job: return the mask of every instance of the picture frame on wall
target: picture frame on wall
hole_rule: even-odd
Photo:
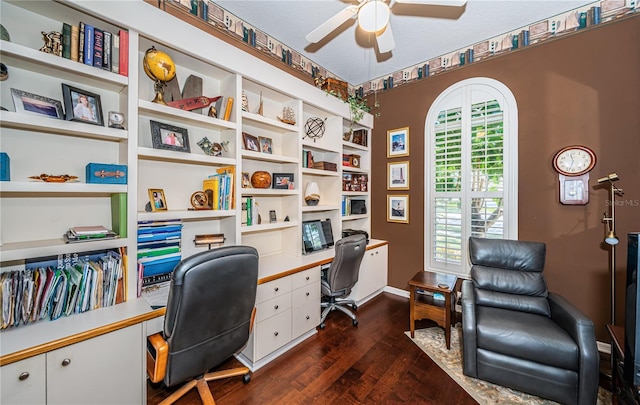
[[[409,190],[409,161],[402,161],[400,162],[391,162],[387,163],[387,180],[388,178],[387,189],[390,190]]]
[[[168,211],[165,195],[163,189],[148,189],[149,200],[152,212],[161,211]]]
[[[187,129],[151,120],[150,121],[153,148],[190,153],[190,147]]]
[[[387,222],[398,223],[409,223],[409,195],[387,195]]]
[[[396,129],[387,131],[387,158],[409,156],[409,127],[404,127]]]
[[[62,90],[65,108],[65,119],[71,121],[77,121],[100,126],[104,126],[103,116],[100,95],[62,83]]]
[[[11,93],[15,108],[16,113],[25,113],[42,115],[58,119],[64,119],[64,114],[61,101],[52,99],[31,93],[17,89],[11,87]]]

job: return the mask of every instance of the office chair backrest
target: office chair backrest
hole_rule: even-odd
[[[476,304],[481,305],[510,309],[550,316],[550,308],[547,300],[548,292],[543,273],[546,251],[545,243],[499,239],[491,239],[471,237],[469,241],[469,250],[472,266],[470,274],[476,289]]]
[[[215,249],[196,254],[181,261],[173,272],[164,323],[164,336],[168,344],[169,350],[166,375],[164,381],[167,386],[171,386],[205,373],[232,355],[245,345],[248,339],[252,313],[255,303],[258,274],[258,253],[254,248],[246,246],[229,246]]]
[[[327,281],[332,291],[351,290],[358,280],[359,269],[366,249],[366,237],[362,234],[356,234],[341,239],[335,243],[335,256],[327,273]]]

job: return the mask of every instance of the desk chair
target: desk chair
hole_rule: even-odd
[[[324,321],[330,312],[337,309],[348,315],[352,320],[353,325],[357,326],[358,322],[354,313],[349,309],[349,305],[356,311],[357,306],[354,300],[340,298],[347,297],[351,292],[351,290],[358,280],[359,270],[366,248],[366,237],[362,234],[357,234],[343,238],[335,243],[335,256],[329,268],[323,276],[321,282],[321,292],[324,299],[320,306],[324,309],[321,316],[320,328],[324,329],[325,326]]]
[[[167,388],[188,381],[160,404],[172,404],[196,386],[204,404],[215,404],[207,382],[224,378],[243,375],[243,382],[248,383],[250,379],[249,369],[244,367],[207,373],[241,349],[247,342],[253,325],[258,274],[258,253],[254,248],[246,246],[228,246],[199,253],[181,261],[173,271],[166,311],[163,332],[148,337],[147,372],[152,382],[163,381]]]

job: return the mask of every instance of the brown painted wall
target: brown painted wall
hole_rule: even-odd
[[[381,117],[374,122],[373,138],[372,237],[389,240],[389,285],[407,290],[407,282],[415,272],[423,269],[424,224],[424,125],[427,112],[436,97],[449,86],[467,78],[487,76],[503,83],[515,94],[519,115],[519,239],[545,242],[547,246],[546,276],[549,290],[563,295],[595,321],[598,340],[607,341],[605,325],[610,322],[609,253],[602,243],[605,228],[601,220],[607,208],[608,192],[606,188],[595,188],[598,178],[615,171],[621,179],[617,184],[625,193],[616,211],[617,233],[621,241],[617,249],[616,324],[622,325],[624,317],[623,301],[626,270],[626,233],[640,230],[640,50],[637,39],[640,34],[640,18],[634,16],[472,64],[379,94]],[[386,223],[386,208],[386,130],[410,126],[410,224]],[[570,144],[583,144],[593,149],[597,155],[597,163],[590,175],[590,203],[584,206],[565,206],[558,202],[558,176],[551,164],[552,158],[559,149]]]

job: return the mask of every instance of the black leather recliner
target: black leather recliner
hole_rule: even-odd
[[[471,237],[469,241],[469,249],[472,266],[470,280],[464,280],[462,288],[463,374],[566,404],[597,404],[599,361],[593,322],[564,298],[548,291],[543,275],[546,247],[544,243],[480,238]]]

